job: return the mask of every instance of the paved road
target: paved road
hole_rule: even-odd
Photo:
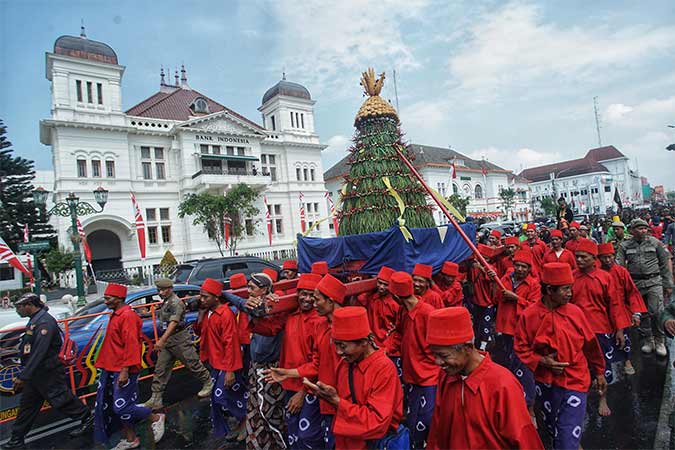
[[[637,371],[636,375],[622,379],[610,387],[609,402],[614,414],[608,418],[600,418],[597,413],[597,396],[590,396],[588,411],[582,443],[583,449],[653,449],[668,360],[651,356],[644,357],[638,353],[632,356]],[[207,400],[198,401],[195,396],[199,383],[180,370],[174,374],[171,388],[166,400],[170,405],[167,409],[167,431],[163,440],[155,446],[151,441],[148,424],[138,424],[137,429],[144,449],[175,449],[220,448],[221,442],[216,442],[210,437],[209,404]],[[89,438],[68,440],[67,430],[56,430],[73,425],[60,423],[54,413],[42,413],[39,427],[51,422],[54,431],[44,430],[45,435],[30,443],[29,448],[50,449],[88,449],[95,448]],[[149,381],[141,383],[141,399],[149,397]],[[8,438],[7,425],[2,425],[0,431],[3,439]]]

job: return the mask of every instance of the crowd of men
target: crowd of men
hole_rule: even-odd
[[[125,303],[126,287],[110,283],[105,292],[105,302],[112,313],[95,365],[101,370],[94,414],[73,398],[57,365],[62,339],[57,325],[35,295],[26,295],[15,303],[18,313],[30,319],[20,348],[24,365],[15,385],[24,392],[11,439],[2,448],[20,448],[44,400],[82,423],[72,434],[80,436],[92,431],[97,442],[106,442],[119,430],[122,437],[114,449],[140,448],[141,443],[134,430],[134,423],[149,419],[155,443],[164,435],[163,395],[176,359],[202,384],[198,396],[210,399],[213,434],[232,448],[258,449],[458,449],[539,448],[579,449],[588,397],[597,393],[599,415],[611,415],[606,393],[620,372],[630,377],[636,370],[630,362],[630,327],[639,327],[642,353],[667,357],[663,336],[675,333],[675,305],[663,306],[673,291],[672,257],[666,245],[653,236],[653,224],[636,217],[627,227],[616,218],[611,238],[598,244],[574,221],[568,223],[562,214],[557,228],[546,231],[547,244],[536,224],[526,224],[522,237],[490,233],[486,243],[477,244],[478,254],[460,263],[446,261],[435,274],[432,266],[417,263],[410,274],[382,266],[374,291],[348,296],[347,283],[330,270],[326,261],[314,262],[310,273],[298,273],[297,261],[284,261],[281,279],[298,279],[295,288],[275,291],[276,271],[231,277],[228,292],[220,280],[206,279],[201,287],[198,319],[192,328],[200,339],[198,353],[187,330],[185,302],[175,296],[171,280],[157,280],[156,284],[163,302],[159,316],[160,337],[153,347],[158,354],[150,398],[143,404],[138,400],[138,377],[141,367],[141,318]],[[287,294],[297,294],[297,310],[275,314],[274,304]],[[48,371],[51,377],[48,390],[38,378]],[[231,293],[247,287],[247,299]]]

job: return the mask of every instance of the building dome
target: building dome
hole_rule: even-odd
[[[266,91],[262,99],[262,103],[263,105],[276,96],[279,95],[299,98],[307,100],[311,100],[310,92],[303,86],[297,83],[286,81],[285,78]]]
[[[54,50],[55,54],[96,61],[111,64],[118,64],[117,55],[111,47],[104,43],[90,40],[85,36],[76,37],[72,36],[61,36],[55,41]]]

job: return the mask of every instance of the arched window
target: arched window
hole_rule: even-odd
[[[481,186],[480,185],[476,185],[475,190],[475,199],[482,199],[483,197],[483,190]]]
[[[457,194],[459,193],[459,189],[457,185],[453,183],[452,187],[453,191],[453,194]]]

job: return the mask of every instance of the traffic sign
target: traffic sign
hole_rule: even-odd
[[[34,242],[19,243],[18,246],[19,251],[33,251],[48,250],[50,247],[50,241],[32,241]]]

